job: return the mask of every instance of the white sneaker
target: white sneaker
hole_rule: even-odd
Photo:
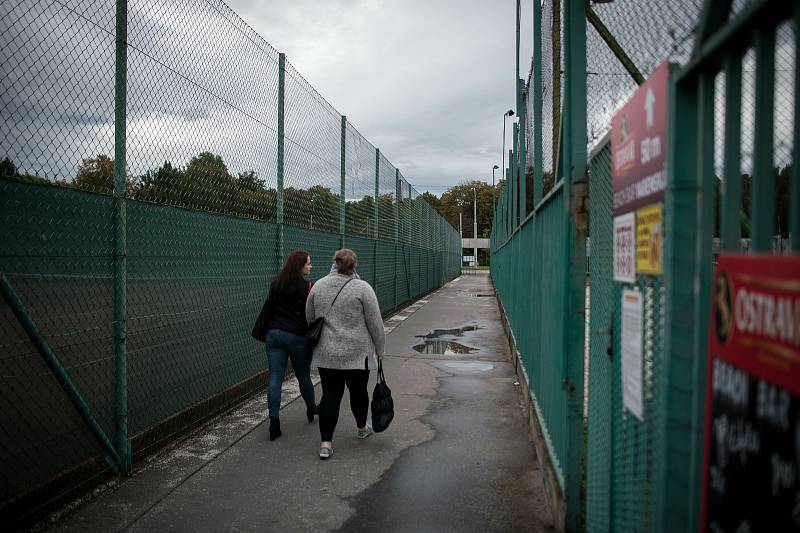
[[[374,432],[370,423],[367,423],[366,427],[363,429],[359,429],[357,433],[357,438],[360,439],[365,439],[374,433]]]

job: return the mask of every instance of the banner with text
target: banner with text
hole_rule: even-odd
[[[706,410],[702,531],[800,531],[800,343],[800,257],[721,255],[713,280],[709,338],[709,357]]]

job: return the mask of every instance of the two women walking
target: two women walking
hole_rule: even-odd
[[[321,438],[320,459],[327,459],[333,452],[332,443],[345,386],[350,392],[351,410],[356,421],[357,437],[363,439],[373,434],[368,422],[369,396],[367,388],[370,370],[377,367],[377,358],[382,358],[385,342],[383,323],[376,295],[371,286],[356,275],[357,257],[353,250],[343,249],[336,252],[331,273],[313,285],[304,278],[311,272],[311,257],[306,251],[294,251],[289,257],[282,271],[271,284],[267,306],[269,310],[266,340],[269,366],[268,397],[270,441],[281,436],[279,415],[281,386],[285,372],[287,360],[291,360],[306,407],[307,417],[310,423],[318,412]],[[309,323],[319,317],[325,317],[320,340],[312,352],[307,349],[304,336]],[[319,370],[323,394],[318,409],[314,401],[314,390],[310,375],[311,366]]]

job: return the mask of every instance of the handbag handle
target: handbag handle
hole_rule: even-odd
[[[378,357],[378,372],[377,377],[379,382],[383,382],[384,383],[386,382],[383,369],[382,363],[382,359]]]

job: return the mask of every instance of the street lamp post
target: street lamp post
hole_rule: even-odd
[[[463,230],[462,226],[463,210],[462,206],[462,212],[459,213],[459,244],[460,248],[459,251],[460,259],[460,263],[463,267]]]
[[[510,109],[503,115],[503,127],[502,150],[502,165],[503,175],[507,177],[507,174],[505,164],[505,145],[506,135],[505,130],[506,122],[506,118],[514,116],[514,111]],[[505,187],[509,186],[506,182]]]
[[[474,198],[473,209],[473,235],[474,239],[473,244],[475,266],[478,267],[478,258],[477,251],[478,253],[477,240],[477,192],[477,188],[473,187]]]
[[[503,116],[503,127],[502,150],[502,168],[505,173],[505,146],[506,132],[505,134],[506,128],[506,118],[514,116],[514,110],[508,110]]]
[[[497,165],[493,165],[492,171],[492,175],[493,179],[492,184],[493,202],[492,209],[496,209],[495,179],[495,171],[499,168]]]

